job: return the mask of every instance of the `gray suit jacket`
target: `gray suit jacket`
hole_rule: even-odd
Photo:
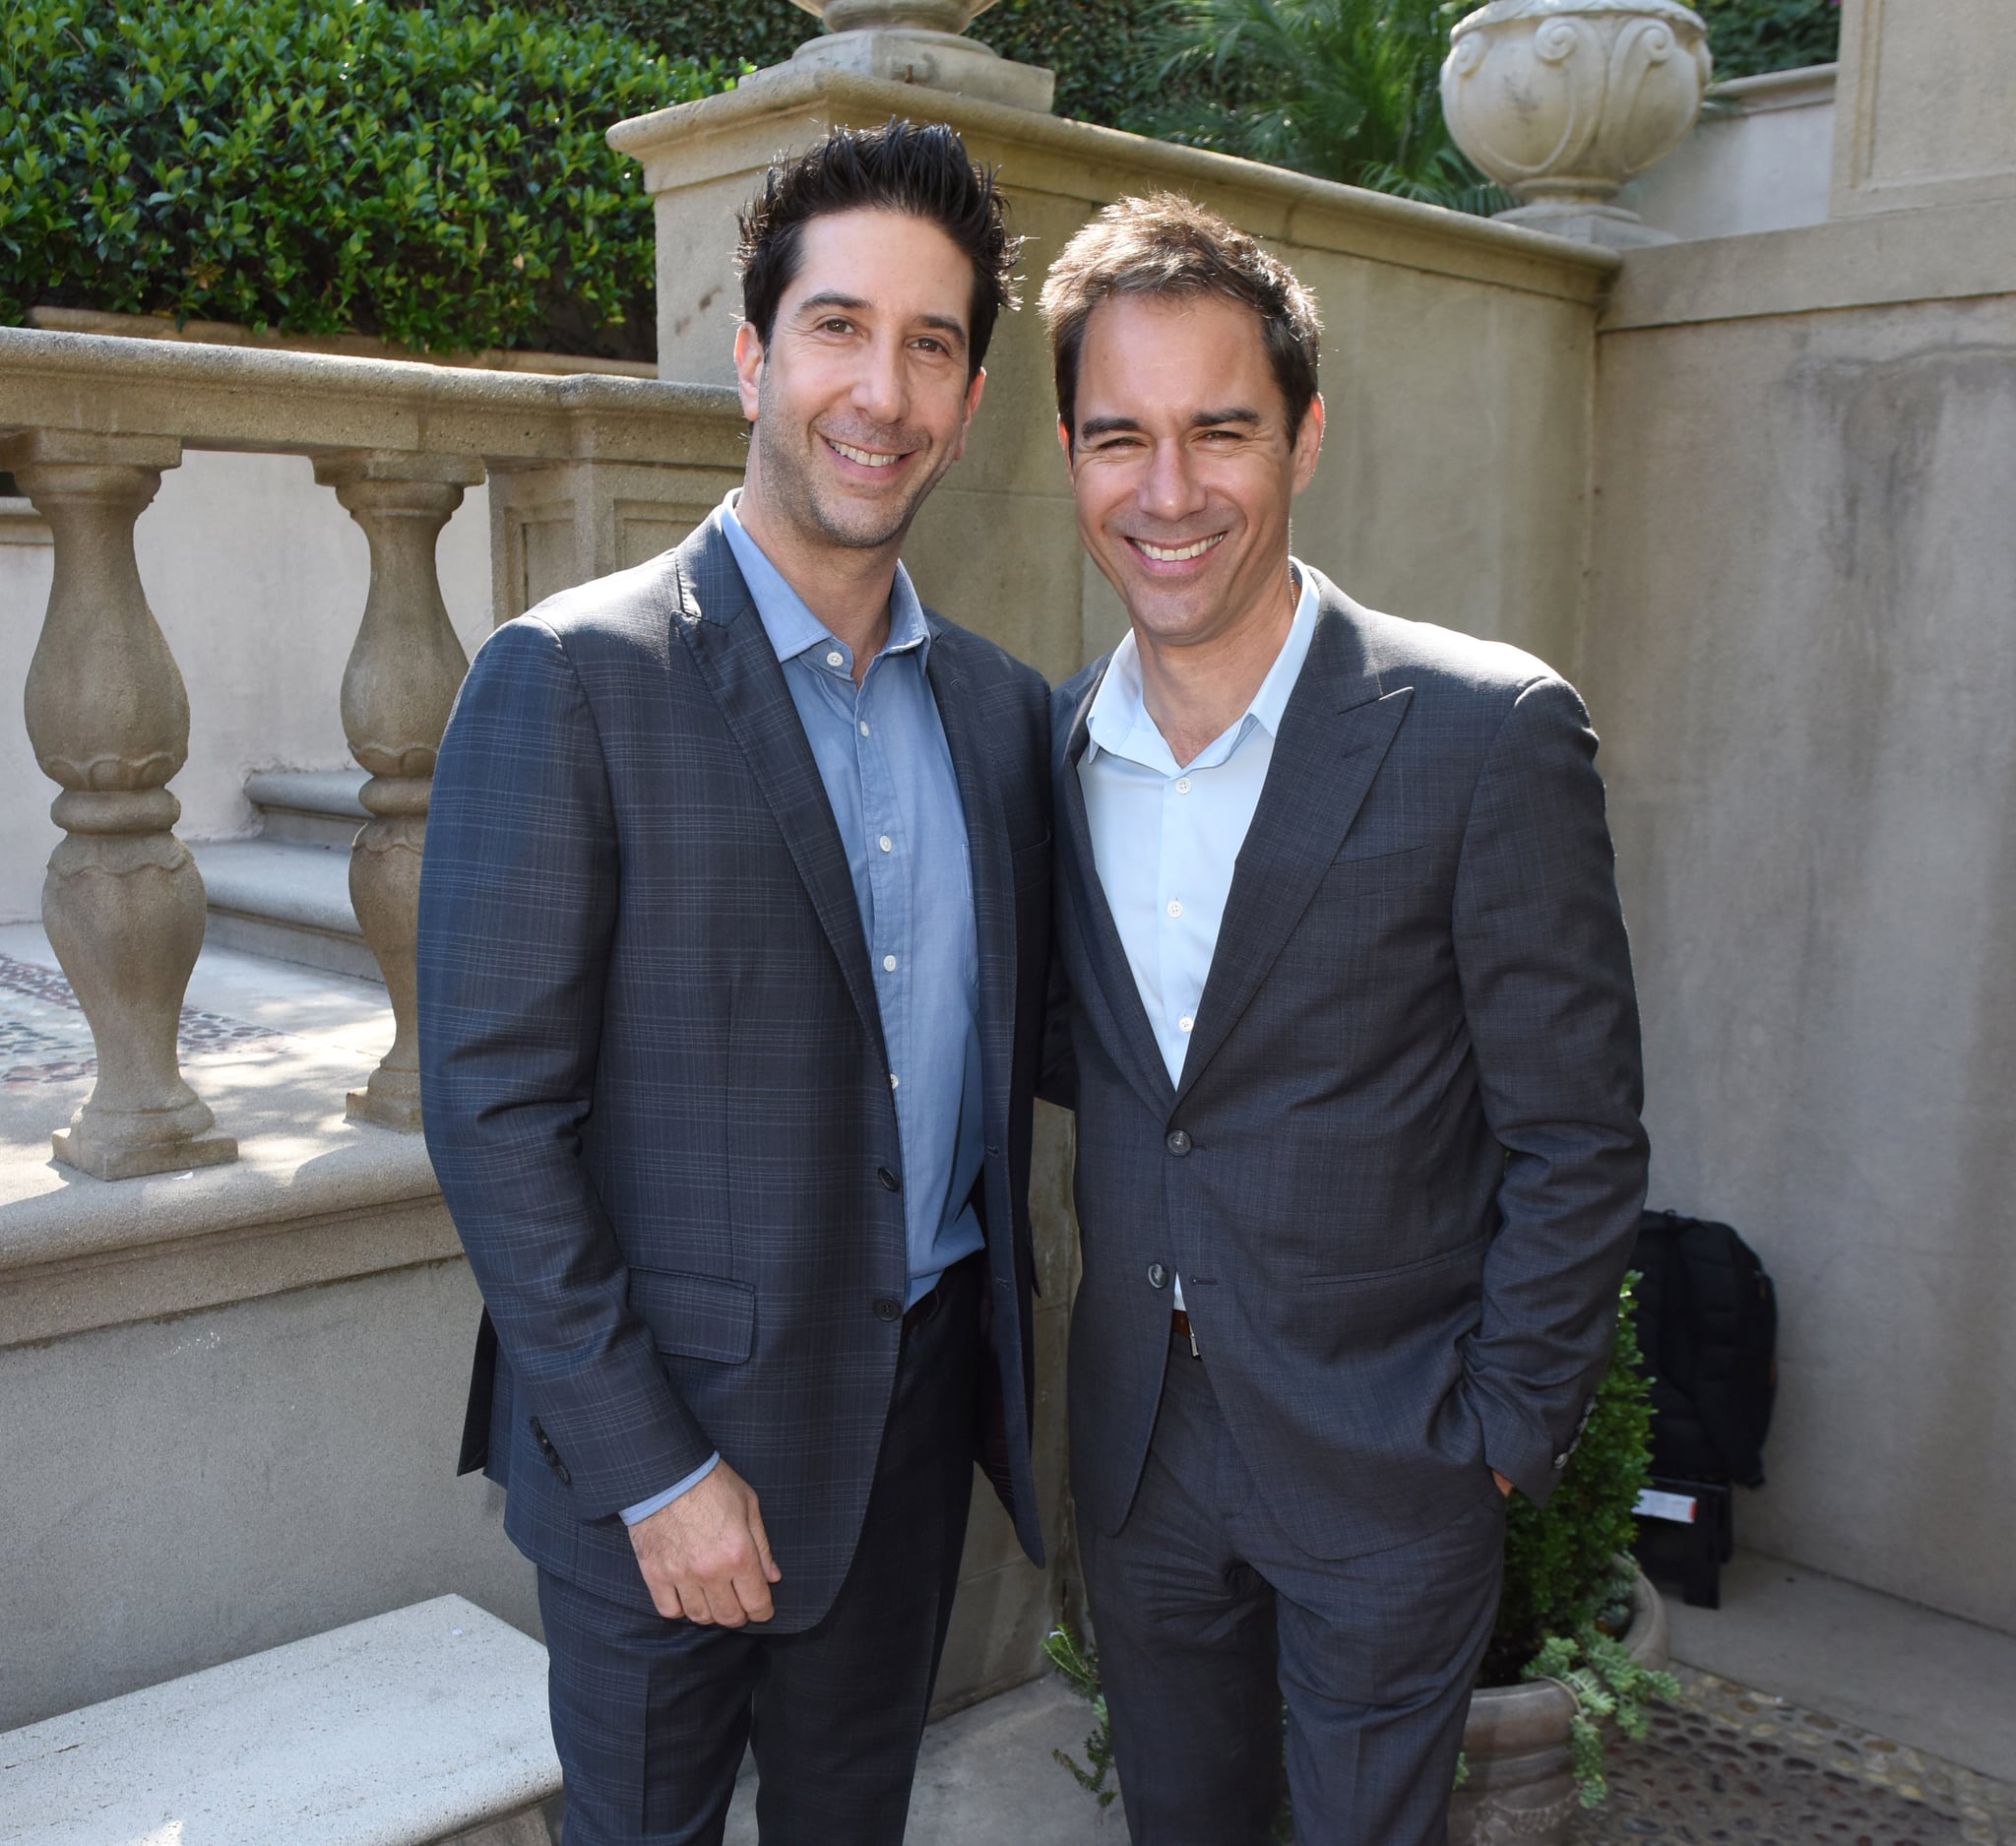
[[[507,1484],[507,1530],[535,1560],[609,1598],[650,1607],[618,1511],[677,1482],[716,1449],[756,1488],[783,1575],[775,1632],[806,1628],[831,1605],[858,1535],[896,1368],[907,1268],[898,1129],[872,979],[845,849],[781,668],[718,523],[711,520],[674,552],[554,598],[490,636],[474,661],[442,744],[429,816],[417,943],[424,1119],[430,1154],[486,1304],[465,1456]],[[1032,1258],[1026,1201],[1050,915],[1047,691],[1034,670],[930,612],[928,667],[969,826],[979,955],[985,1160],[976,1197],[987,1238],[990,1408],[975,1442],[1032,1556],[1040,1552],[1030,1459]]]
[[[1070,1057],[1047,1082],[1078,1109],[1076,1194],[1085,1261],[1070,1354],[1073,1484],[1081,1513],[1110,1533],[1126,1518],[1156,1415],[1175,1271],[1226,1417],[1282,1527],[1310,1555],[1337,1559],[1406,1543],[1493,1494],[1490,1466],[1543,1501],[1572,1446],[1604,1366],[1645,1180],[1638,1026],[1593,733],[1576,693],[1540,662],[1513,649],[1363,609],[1319,577],[1320,617],[1234,877],[1179,1085],[1170,1085],[1096,873],[1078,769],[1103,659],[1058,690],[1052,715],[1059,869],[1058,954],[1067,980]]]

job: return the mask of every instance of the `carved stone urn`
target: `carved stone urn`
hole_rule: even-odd
[[[791,65],[823,67],[889,81],[922,85],[1011,106],[1048,112],[1055,93],[1052,72],[1001,58],[991,47],[963,35],[973,21],[996,0],[794,0],[801,9],[823,20],[828,32],[796,48]]]
[[[1460,149],[1523,202],[1500,217],[1544,230],[1616,247],[1670,240],[1613,202],[1623,182],[1674,151],[1692,127],[1713,68],[1704,22],[1678,0],[1494,0],[1456,24],[1440,81],[1445,118]]]

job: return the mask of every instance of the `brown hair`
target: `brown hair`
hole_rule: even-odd
[[[1018,304],[1013,271],[1021,240],[1007,231],[994,173],[973,162],[958,133],[946,126],[893,118],[877,129],[835,128],[810,150],[769,167],[761,194],[738,215],[743,313],[768,348],[781,298],[798,270],[803,226],[815,217],[868,207],[903,212],[937,225],[969,258],[974,270],[968,358],[970,379],[982,365],[1000,312]]]
[[[1213,293],[1250,307],[1259,318],[1269,360],[1288,407],[1290,440],[1293,440],[1316,392],[1321,325],[1314,295],[1292,271],[1229,222],[1175,193],[1117,199],[1073,236],[1053,264],[1040,293],[1040,308],[1051,344],[1059,417],[1075,439],[1075,398],[1085,327],[1098,304],[1116,295],[1179,296]]]

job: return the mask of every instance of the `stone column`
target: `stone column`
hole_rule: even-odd
[[[367,603],[342,685],[341,714],[353,756],[371,775],[359,797],[373,817],[359,832],[352,848],[348,885],[358,923],[384,977],[396,1020],[394,1044],[362,1091],[347,1095],[348,1117],[410,1133],[421,1127],[414,973],[418,891],[427,808],[438,747],[469,663],[442,603],[436,567],[436,544],[441,529],[485,471],[474,458],[354,450],[317,458],[314,472],[364,530],[371,553]]]
[[[0,459],[51,528],[54,574],[47,612],[25,687],[26,722],[38,764],[62,789],[50,811],[66,834],[50,859],[43,897],[44,927],[93,1032],[98,1065],[95,1086],[67,1128],[52,1135],[55,1159],[105,1180],[219,1164],[236,1159],[236,1139],[213,1132],[214,1114],[181,1077],[176,1050],[180,1008],[205,928],[205,889],[190,853],[172,831],[181,809],[164,786],[186,761],[189,712],[183,681],[144,594],[135,557],[134,526],[158,489],[161,472],[181,460],[177,438],[36,431],[0,445]]]
[[[1831,216],[1842,217],[1928,206],[1977,203],[2016,197],[2016,110],[2010,102],[2016,81],[2016,8],[2006,0],[1843,0]]]

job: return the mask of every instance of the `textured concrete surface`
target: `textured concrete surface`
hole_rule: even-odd
[[[1720,1610],[1691,1609],[1669,1597],[1674,1657],[1692,1666],[1850,1723],[2010,1784],[2016,1784],[2016,1637],[1750,1551],[1740,1551],[1723,1573]]]
[[[1832,213],[1887,213],[1914,206],[2016,195],[2016,116],[2008,107],[2012,73],[2016,73],[2016,12],[2002,0],[1842,0],[1842,65],[1856,80],[1843,95],[1844,113],[1835,148]]]
[[[2016,1527],[2015,1240],[2011,1240],[2007,1149],[2016,1142],[2016,652],[2008,645],[2016,533],[2001,458],[2016,452],[2016,244],[2001,254],[2011,291],[1998,296],[1622,331],[1603,338],[1597,430],[1601,496],[1588,623],[1577,676],[1599,730],[1645,1027],[1652,1203],[1731,1222],[1755,1245],[1779,1285],[1779,1389],[1764,1491],[1741,1504],[1737,1531],[1761,1550],[1999,1628],[2016,1629],[2008,1533]],[[1689,248],[1772,248],[1815,233],[1786,231]],[[1987,207],[1907,214],[1925,234]]]
[[[1710,89],[1710,107],[1678,150],[1625,186],[1616,203],[1640,214],[1646,223],[1683,240],[1747,234],[1821,223],[1828,217],[1837,67],[1830,64],[1741,79]]]
[[[913,1846],[1123,1846],[1129,1836],[1117,1804],[1102,1812],[1050,1753],[1060,1748],[1083,1761],[1083,1741],[1091,1723],[1090,1707],[1047,1673],[1043,1678],[932,1725],[925,1733],[905,1839]],[[755,1804],[757,1777],[749,1770],[739,1783],[724,1846],[756,1846]]]
[[[459,1596],[447,1595],[0,1736],[0,1837],[14,1846],[416,1846],[518,1812],[552,1795],[560,1779],[547,1726],[544,1649]]]

